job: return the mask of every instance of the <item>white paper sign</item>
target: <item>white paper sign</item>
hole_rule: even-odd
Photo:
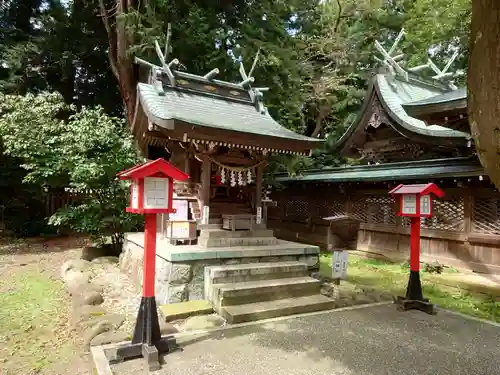
[[[424,195],[420,197],[420,214],[423,215],[430,215],[431,211],[430,204],[430,196],[428,195]]]
[[[138,198],[139,200],[138,193],[138,185],[137,181],[132,181],[131,188],[131,198],[130,196],[131,202],[131,207],[137,209],[138,207]]]
[[[344,279],[347,277],[348,255],[348,251],[334,251],[332,259],[332,279]]]
[[[175,213],[171,213],[169,216],[169,220],[173,221],[178,220],[188,220],[188,201],[187,201],[183,199],[174,199],[172,203],[173,207],[176,211]]]
[[[403,202],[402,213],[405,214],[416,214],[416,195],[411,194],[413,195],[403,195]]]
[[[158,178],[146,177],[144,180],[144,208],[165,209],[169,208],[168,206],[169,180],[165,178]]]
[[[262,207],[258,206],[260,207],[257,207],[256,224],[261,224],[262,222]]]
[[[209,224],[209,206],[204,206],[203,209],[203,220],[202,218],[203,224]]]

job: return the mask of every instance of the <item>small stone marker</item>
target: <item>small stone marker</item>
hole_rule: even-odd
[[[347,275],[348,257],[348,251],[333,251],[332,260],[332,279],[346,279]]]
[[[185,318],[196,315],[201,315],[210,314],[213,312],[213,308],[210,302],[206,300],[194,300],[184,302],[161,305],[159,308],[162,314],[167,322]]]

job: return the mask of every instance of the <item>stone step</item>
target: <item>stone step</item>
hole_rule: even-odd
[[[335,307],[335,301],[320,294],[307,296],[289,298],[263,302],[245,304],[234,306],[228,306],[221,308],[219,314],[226,319],[229,324],[233,324],[272,318],[297,314],[313,312],[332,309]]]
[[[212,299],[213,284],[223,284],[247,281],[268,280],[284,278],[303,277],[308,276],[308,268],[306,263],[295,261],[285,261],[281,262],[251,263],[242,264],[215,266],[207,266],[204,270],[204,290],[205,298],[211,301]]]
[[[266,246],[277,245],[280,241],[274,237],[253,237],[233,238],[229,237],[221,238],[203,238],[199,237],[198,240],[198,245],[205,248],[224,247],[235,247],[258,246]]]
[[[199,226],[198,224],[198,228],[202,234],[204,230],[222,230],[222,224],[200,224]]]
[[[215,308],[218,312],[223,306],[228,306],[267,301],[303,296],[316,294],[320,294],[321,283],[317,280],[311,277],[296,277],[266,280],[250,281],[222,284],[212,284],[212,302]]]
[[[274,237],[274,231],[269,229],[261,228],[256,229],[252,230],[247,230],[231,231],[222,229],[220,225],[219,227],[207,228],[201,228],[200,238],[241,238],[264,237]]]

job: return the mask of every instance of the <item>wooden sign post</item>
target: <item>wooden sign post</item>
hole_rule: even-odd
[[[162,339],[159,325],[155,295],[155,272],[157,225],[157,214],[176,213],[172,203],[173,197],[173,180],[185,181],[190,177],[163,159],[158,159],[137,166],[119,173],[118,177],[123,180],[131,180],[130,204],[125,211],[136,214],[143,214],[145,219],[144,242],[143,288],[141,302],[131,343],[123,345],[117,348],[115,361],[141,356],[145,358],[151,371],[159,369],[159,353],[169,352],[171,346],[175,345],[175,341]]]
[[[422,288],[419,274],[420,266],[420,222],[421,218],[432,217],[432,200],[431,193],[440,198],[444,196],[444,192],[432,183],[428,184],[400,185],[390,191],[389,195],[399,196],[399,211],[397,216],[410,217],[411,221],[410,244],[410,273],[409,280],[405,297],[397,297],[396,302],[402,310],[417,309],[432,314],[434,313],[434,307],[427,299],[423,298]]]

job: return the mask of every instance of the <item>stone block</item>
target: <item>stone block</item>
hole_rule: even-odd
[[[248,258],[241,258],[241,259],[240,263],[242,264],[259,263],[259,258],[255,257],[252,257]]]
[[[318,256],[310,255],[299,256],[298,260],[307,264],[309,268],[315,268],[319,266],[319,258]]]
[[[204,300],[198,300],[196,301],[189,301],[178,303],[173,303],[166,305],[161,305],[159,308],[166,321],[171,321],[179,319],[184,319],[191,316],[209,314],[213,312],[212,305],[208,301]]]
[[[239,264],[241,263],[241,259],[228,259],[223,261],[223,264],[228,265],[232,265]]]
[[[175,303],[187,301],[189,297],[187,285],[169,285],[168,288],[166,301],[163,303]]]
[[[191,264],[175,263],[170,263],[170,268],[171,268],[170,272],[169,281],[170,284],[185,284],[191,281],[192,275]]]

